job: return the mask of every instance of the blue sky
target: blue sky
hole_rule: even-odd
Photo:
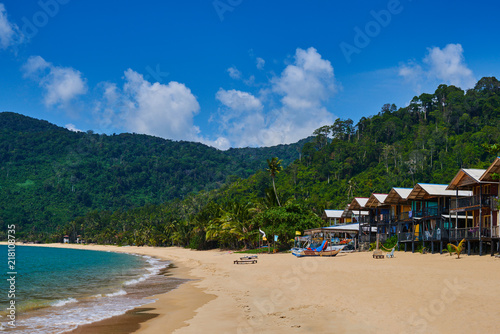
[[[88,0],[46,0],[36,1],[0,0],[0,111],[11,111],[48,121],[67,128],[108,134],[126,132],[144,133],[169,139],[196,141],[219,148],[274,145],[293,142],[310,135],[318,127],[333,123],[337,117],[357,119],[377,113],[384,103],[394,103],[399,107],[405,106],[414,96],[424,92],[433,92],[441,82],[469,89],[483,76],[498,76],[500,72],[500,47],[497,25],[500,4],[494,1],[449,1],[401,0],[340,2],[321,0],[299,1],[273,1],[253,0],[121,1],[119,7],[116,3]]]

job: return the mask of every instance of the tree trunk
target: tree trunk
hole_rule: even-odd
[[[276,189],[274,177],[273,178],[273,186],[276,198],[279,206],[281,207],[281,206],[278,196]]]

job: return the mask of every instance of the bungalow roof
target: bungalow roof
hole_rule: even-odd
[[[344,210],[324,210],[324,212],[323,216],[326,218],[342,218],[342,213],[343,215]]]
[[[485,172],[481,177],[480,180],[484,182],[498,182],[498,180],[494,180],[493,178],[493,174],[496,173],[496,174],[500,174],[500,157],[497,157],[495,160]]]
[[[374,208],[385,205],[385,201],[388,195],[389,194],[379,194],[373,193],[369,198],[365,206],[370,208]]]
[[[447,196],[452,197],[456,196],[456,192],[452,190],[446,190],[449,185],[443,184],[433,184],[419,183],[415,185],[415,186],[408,197],[409,200],[421,200],[439,197]],[[466,197],[467,196],[472,196],[472,191],[465,191],[461,190],[463,191],[458,191],[458,196]]]
[[[486,171],[486,169],[461,169],[455,176],[448,186],[446,190],[467,189],[471,189],[475,185],[482,183],[481,177]]]
[[[359,210],[365,208],[369,198],[359,197],[355,197],[357,198],[354,198],[349,206],[349,209],[350,211],[355,210]]]
[[[414,188],[392,188],[387,197],[385,201],[385,203],[390,204],[399,204],[407,201],[408,197],[413,189]]]

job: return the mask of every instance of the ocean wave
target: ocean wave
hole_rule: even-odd
[[[75,329],[79,326],[99,321],[115,316],[121,315],[132,309],[154,302],[153,300],[139,299],[132,299],[122,296],[118,296],[110,299],[108,298],[85,303],[79,303],[74,305],[66,303],[63,307],[58,307],[47,314],[40,316],[31,317],[27,319],[18,320],[16,333],[21,334],[30,334],[35,332],[39,334],[64,333]],[[7,323],[3,324],[3,328],[7,328]]]
[[[128,286],[137,284],[146,280],[151,277],[159,274],[161,270],[167,267],[170,263],[171,262],[161,260],[148,256],[142,256],[150,266],[144,269],[148,272],[138,278],[127,281],[122,285],[127,286]]]
[[[107,294],[104,296],[109,297],[122,296],[127,294],[127,292],[126,291],[122,289],[122,290],[117,291],[117,292]]]
[[[51,306],[57,307],[61,307],[68,304],[73,303],[79,302],[78,301],[78,300],[74,298],[66,298],[68,299],[58,300],[56,301],[51,304]]]

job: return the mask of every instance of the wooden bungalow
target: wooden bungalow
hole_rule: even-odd
[[[369,198],[365,206],[373,211],[373,216],[372,214],[373,219],[369,222],[371,227],[376,227],[377,233],[379,237],[379,242],[384,242],[390,235],[390,226],[392,221],[393,223],[393,218],[391,214],[391,206],[385,203],[388,194],[383,194],[373,193]]]
[[[406,199],[410,202],[411,210],[400,214],[399,221],[399,241],[405,244],[405,252],[409,243],[411,242],[412,252],[415,252],[415,242],[422,242],[424,248],[429,246],[434,254],[435,246],[439,245],[439,250],[443,250],[443,243],[448,241],[448,231],[450,227],[449,219],[450,201],[457,196],[471,196],[473,192],[467,191],[461,191],[455,192],[451,190],[447,190],[448,185],[442,184],[435,184],[417,183]]]
[[[387,197],[385,203],[391,206],[391,214],[396,220],[400,220],[401,216],[404,212],[408,212],[411,211],[411,203],[408,199],[408,197],[413,189],[414,188],[392,188]]]
[[[492,242],[497,244],[497,250],[500,250],[500,212],[499,208],[500,188],[500,180],[498,177],[500,174],[500,157],[497,157],[495,160],[481,177],[480,180],[483,182],[488,182],[491,184],[497,184],[497,193],[491,191],[493,198],[493,211],[496,211],[497,214],[493,213],[492,217],[496,216],[496,220],[497,224],[495,225],[492,224]]]
[[[348,206],[346,210],[348,215],[349,213],[352,217],[352,221],[359,223],[359,243],[370,242],[374,242],[376,238],[376,234],[372,233],[372,229],[370,228],[371,216],[371,210],[366,207],[369,198],[361,197],[355,197],[352,201]]]
[[[407,199],[413,188],[399,188],[393,187],[385,200],[385,204],[390,206],[390,214],[391,220],[390,229],[391,236],[396,233],[398,236],[399,241],[399,223],[402,219],[404,214],[411,211],[411,202]]]
[[[475,249],[481,256],[483,253],[483,245],[489,246],[492,256],[497,249],[498,235],[498,212],[496,199],[498,194],[498,181],[493,180],[491,176],[494,172],[495,168],[495,162],[488,170],[482,169],[462,169],[458,172],[450,183],[447,189],[457,193],[456,197],[450,202],[450,219],[451,227],[449,233],[450,242],[458,242],[463,239],[467,239],[467,249],[469,254]],[[464,197],[457,194],[461,190],[468,190],[472,191],[472,196]],[[465,219],[459,219],[459,214],[465,215]],[[500,170],[500,161],[498,167]]]

